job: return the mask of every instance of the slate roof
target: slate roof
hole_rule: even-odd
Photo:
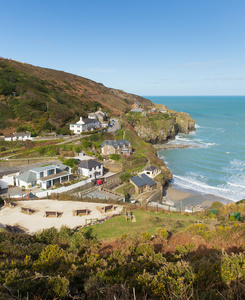
[[[134,108],[130,110],[130,112],[141,113],[145,110],[141,108]]]
[[[113,148],[117,148],[119,146],[121,148],[123,148],[125,146],[130,146],[131,144],[128,140],[124,139],[122,139],[117,141],[111,140],[106,140],[101,144],[101,148],[102,148],[106,145],[109,145],[115,147]]]
[[[84,121],[83,122],[86,124],[96,123],[99,122],[95,119],[86,118],[82,120]]]
[[[145,169],[147,171],[153,171],[157,169],[155,166],[150,166]]]
[[[42,172],[43,171],[52,169],[56,168],[56,167],[52,165],[49,165],[41,167],[33,169],[32,170],[32,171],[37,172]]]
[[[17,137],[20,136],[24,137],[22,136],[29,136],[32,134],[29,132],[18,132],[20,133],[17,132],[13,134]]]
[[[150,178],[145,174],[142,174],[141,177],[147,184],[148,185],[151,187],[152,186],[156,184],[156,182]]]
[[[7,175],[14,174],[20,171],[18,170],[20,169],[14,169],[14,168],[9,170],[5,169],[7,170],[3,169],[0,169],[0,177]]]
[[[142,178],[138,176],[135,176],[130,179],[137,187],[141,187],[147,184]]]
[[[62,171],[62,172],[55,174],[54,174],[44,177],[41,178],[38,180],[45,181],[52,179],[58,178],[66,175],[70,175],[70,173],[65,171]]]
[[[94,160],[86,160],[88,161],[84,161],[77,166],[80,168],[89,169],[94,167],[103,165],[103,164]]]
[[[31,171],[27,171],[17,176],[16,179],[18,179],[27,183],[32,183],[30,182],[36,181],[36,174]]]
[[[150,187],[156,184],[156,182],[155,182],[145,174],[142,174],[140,178],[140,176],[135,176],[130,179],[137,187],[141,187],[145,185],[149,185]]]

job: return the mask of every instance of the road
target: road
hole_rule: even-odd
[[[119,121],[115,118],[111,118],[110,120],[110,124],[113,126],[109,127],[108,128],[108,132],[114,132],[120,129]]]

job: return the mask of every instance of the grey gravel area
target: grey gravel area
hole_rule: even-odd
[[[117,196],[114,195],[110,193],[104,191],[100,191],[96,190],[92,192],[83,196],[83,198],[86,197],[94,198],[103,199],[101,200],[106,199],[117,199]]]

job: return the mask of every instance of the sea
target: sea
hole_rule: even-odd
[[[237,201],[245,198],[245,96],[148,96],[144,96],[156,104],[164,104],[170,109],[189,113],[191,117],[195,120],[196,131],[193,131],[188,134],[178,134],[170,143],[176,144],[191,145],[191,147],[186,149],[160,150],[157,155],[162,159],[173,174],[173,179],[172,183],[173,187],[178,188],[182,190],[195,191],[201,194],[210,194],[225,198],[230,200]]]

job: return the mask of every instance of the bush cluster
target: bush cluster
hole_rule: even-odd
[[[158,229],[155,235],[145,233],[132,237],[125,234],[115,242],[100,242],[92,235],[92,228],[84,233],[82,229],[76,230],[71,230],[63,226],[59,231],[54,228],[44,230],[33,235],[9,232],[4,230],[0,231],[1,268],[0,281],[0,295],[2,299],[22,298],[27,296],[32,299],[133,299],[135,293],[137,299],[242,299],[244,294],[245,274],[245,254],[243,250],[230,254],[220,250],[202,245],[197,246],[193,243],[177,244],[174,252],[167,251],[167,232],[163,229]],[[226,232],[239,235],[245,228],[237,225],[229,228],[219,228],[217,232],[222,240]],[[207,232],[206,228],[200,225],[188,228],[193,234],[203,236],[203,232]]]

